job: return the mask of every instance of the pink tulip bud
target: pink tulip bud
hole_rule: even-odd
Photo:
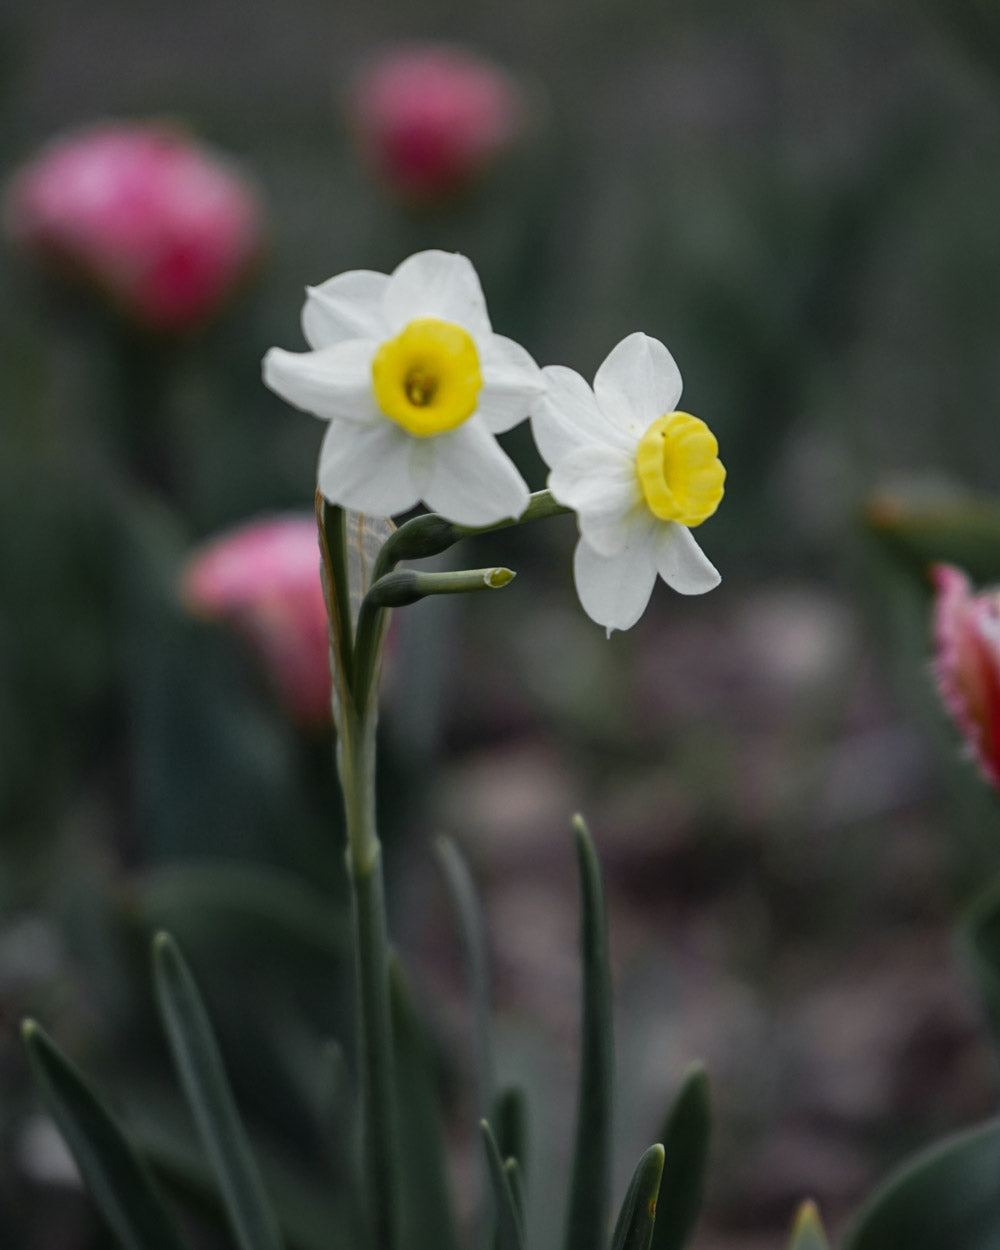
[[[299,723],[308,727],[322,727],[331,721],[331,686],[328,627],[320,574],[320,558],[315,515],[295,514],[253,521],[213,539],[194,552],[182,573],[181,590],[184,601],[194,614],[229,624],[251,645],[284,708]]]
[[[951,566],[935,565],[931,574],[936,593],[934,612],[934,669],[941,698],[963,735],[970,752],[984,775],[994,786],[1000,787],[1000,590],[973,594],[966,574]]]
[[[522,93],[511,77],[498,67],[464,49],[446,45],[416,44],[397,48],[372,60],[359,74],[353,92],[353,116],[364,155],[387,186],[408,200],[427,203],[449,197],[478,179],[500,153],[510,146],[522,125],[525,112]]]
[[[247,274],[262,248],[261,209],[256,191],[228,162],[164,124],[105,123],[55,139],[15,174],[6,192],[5,223],[8,236],[28,253],[93,283],[129,316],[152,330],[173,332],[187,329],[205,322]]]

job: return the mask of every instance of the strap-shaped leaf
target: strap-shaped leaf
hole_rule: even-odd
[[[798,1209],[793,1227],[788,1250],[829,1250],[829,1246],[815,1202],[811,1200],[804,1200]]]
[[[872,1196],[857,1215],[843,1242],[843,1250],[946,1250],[996,1250],[1000,1245],[1000,1120],[994,1119],[978,1129],[947,1138],[902,1166]]]
[[[234,1102],[211,1025],[191,973],[172,938],[161,931],[153,941],[154,973],[158,1004],[176,1066],[204,1146],[221,1189],[230,1223],[241,1250],[279,1250],[281,1243],[277,1225]]]
[[[456,1250],[457,1242],[451,1204],[446,1182],[447,1164],[437,1085],[422,1027],[398,964],[393,961],[390,965],[390,995],[394,1049],[402,1210],[408,1250]]]
[[[186,1250],[169,1210],[164,1206],[138,1154],[84,1077],[34,1021],[28,1021],[21,1028],[32,1072],[44,1100],[76,1162],[87,1187],[120,1244],[128,1250]]]
[[[590,835],[582,817],[576,816],[573,823],[578,863],[581,912],[581,949],[583,973],[580,1074],[577,1105],[577,1122],[564,1241],[565,1250],[602,1250],[609,1208],[614,1060],[612,1031],[610,973],[604,893],[599,864]]]
[[[653,1238],[653,1250],[681,1250],[688,1244],[695,1227],[703,1198],[707,1167],[711,1122],[708,1079],[704,1067],[699,1063],[691,1066],[684,1077],[679,1091],[667,1116],[660,1137],[665,1153],[664,1169],[659,1192],[658,1211]]]
[[[522,1212],[511,1183],[511,1178],[500,1155],[495,1138],[487,1121],[483,1120],[480,1125],[497,1214],[497,1250],[524,1250],[524,1229],[522,1219]]]
[[[619,1213],[612,1240],[612,1250],[649,1250],[652,1241],[657,1209],[657,1200],[664,1161],[663,1145],[655,1144],[644,1153],[637,1166],[628,1188]]]
[[[528,1143],[527,1098],[523,1087],[517,1084],[511,1084],[503,1087],[496,1096],[491,1121],[495,1126],[495,1134],[502,1159],[515,1159],[523,1174],[528,1167]]]

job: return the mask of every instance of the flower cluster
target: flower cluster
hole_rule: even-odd
[[[529,417],[537,446],[550,468],[548,487],[554,499],[576,512],[581,533],[574,560],[575,583],[585,612],[609,631],[630,628],[643,613],[658,575],[684,595],[704,593],[719,583],[719,574],[701,551],[690,531],[713,514],[722,498],[725,474],[715,438],[701,419],[676,409],[681,393],[681,373],[663,343],[637,332],[616,346],[597,371],[592,389],[575,371],[556,365],[541,370],[522,347],[493,332],[477,275],[466,257],[429,250],[408,258],[391,275],[352,270],[308,291],[302,318],[308,353],[270,349],[263,362],[264,381],[288,402],[329,422],[319,459],[319,488],[330,502],[366,513],[395,515],[421,502],[460,525],[488,526],[519,517],[528,504],[529,489],[494,437]]]

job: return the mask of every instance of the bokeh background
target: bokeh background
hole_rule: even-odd
[[[1000,19],[976,0],[848,0],[835,4],[512,0],[505,5],[281,3],[9,0],[0,13],[0,165],[7,176],[53,135],[92,120],[169,118],[238,161],[263,198],[269,244],[253,280],[207,328],[164,344],[41,274],[9,244],[0,253],[0,1231],[4,1246],[94,1248],[111,1244],[73,1182],[28,1082],[16,1024],[34,1014],[95,1078],[197,1216],[207,1246],[214,1226],[150,1002],[145,947],[155,926],[175,930],[212,1005],[239,1097],[306,1248],[324,1225],[325,1137],[315,1091],[323,1035],[345,1031],[340,823],[329,732],[296,728],[233,636],[184,613],[177,573],[193,544],[254,514],[310,507],[320,426],[262,388],[258,361],[271,344],[298,349],[302,289],[346,268],[388,269],[430,245],[467,253],[481,274],[496,330],[589,376],[618,339],[639,328],[667,342],[686,377],[685,405],[715,429],[729,474],[725,504],[698,535],[724,580],[706,599],[685,601],[659,586],[640,625],[609,640],[577,608],[570,578],[573,523],[566,518],[469,544],[463,564],[508,563],[520,576],[502,595],[399,612],[386,691],[384,804],[393,927],[439,1055],[458,1195],[475,1192],[469,1026],[455,936],[430,841],[450,832],[469,856],[487,902],[504,1066],[532,1091],[537,1176],[565,1165],[575,1056],[577,919],[568,817],[586,812],[607,870],[618,1011],[620,1188],[690,1060],[704,1059],[713,1082],[716,1127],[701,1250],[778,1247],[799,1198],[815,1195],[835,1231],[892,1164],[932,1137],[988,1115],[996,1089],[977,1004],[954,952],[955,917],[1000,864],[996,800],[960,755],[930,681],[926,556],[964,554],[978,576],[1000,575],[987,506],[1000,478],[996,399],[1000,383]],[[506,68],[522,90],[528,122],[518,140],[462,197],[415,208],[370,175],[348,118],[352,83],[362,61],[408,38],[459,41]],[[506,441],[535,488],[545,472],[523,430]]]

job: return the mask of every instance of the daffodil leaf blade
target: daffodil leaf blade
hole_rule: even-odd
[[[241,1250],[281,1250],[278,1226],[232,1096],[215,1036],[195,981],[174,940],[162,931],[153,941],[154,979],[157,1001],[176,1068],[222,1194],[233,1233]]]
[[[187,1250],[170,1212],[162,1202],[140,1156],[86,1079],[37,1024],[29,1020],[23,1027],[23,1039],[32,1073],[45,1103],[72,1154],[89,1192],[124,1250]]]
[[[661,1144],[653,1144],[643,1155],[634,1172],[618,1215],[612,1240],[612,1250],[650,1250],[655,1228],[658,1196],[664,1163],[664,1150]]]
[[[653,1250],[682,1250],[689,1242],[697,1221],[705,1188],[711,1128],[711,1117],[708,1076],[702,1064],[698,1063],[689,1068],[665,1120],[660,1137],[665,1153],[663,1173],[659,1192],[658,1209],[653,1238]]]
[[[576,1113],[577,1117],[568,1206],[563,1243],[565,1250],[602,1250],[610,1197],[613,1074],[614,1068],[610,966],[603,881],[593,842],[583,818],[576,816],[573,825],[578,867],[581,914],[581,951],[583,974],[580,1072]]]
[[[842,1243],[844,1250],[882,1250],[897,1246],[915,1250],[998,1250],[1000,1246],[1000,1204],[997,1200],[1000,1171],[1000,1119],[994,1119],[979,1127],[944,1139],[902,1165],[876,1191],[853,1220]]]
[[[487,1121],[483,1120],[480,1126],[496,1210],[497,1229],[496,1250],[524,1250],[524,1230],[521,1211],[511,1183],[511,1176],[501,1158],[496,1140]]]

